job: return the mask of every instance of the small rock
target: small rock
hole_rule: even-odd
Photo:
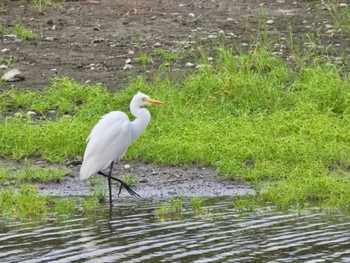
[[[162,44],[158,42],[153,45],[156,47],[160,47],[161,45]]]
[[[6,54],[4,53],[9,53],[10,50],[6,48],[3,48],[1,51],[1,53]]]
[[[8,34],[3,36],[6,38],[16,38],[16,35],[12,34]]]
[[[8,82],[12,82],[24,80],[25,78],[23,74],[17,69],[12,69],[9,71],[4,75],[3,75],[1,79],[4,81]]]
[[[126,164],[122,167],[124,167],[125,170],[126,168],[126,170],[131,168],[132,167],[128,164]]]
[[[193,13],[189,13],[188,16],[193,18],[194,16],[195,18],[195,14]]]
[[[0,65],[0,70],[4,70],[7,69],[7,65],[3,64]]]
[[[43,40],[52,42],[57,40],[57,38],[55,37],[47,37]]]
[[[131,66],[133,65],[127,64],[126,64],[123,68],[123,70],[129,70],[135,67]]]
[[[266,23],[269,25],[273,24],[274,22],[274,20],[270,19],[269,21],[268,19]]]
[[[194,68],[199,69],[209,68],[211,66],[208,64],[199,64]]]
[[[125,62],[125,64],[131,64],[132,61],[129,57]]]
[[[98,38],[93,40],[92,39],[92,43],[100,43],[105,41],[105,39],[103,38]]]
[[[186,65],[188,67],[193,67],[194,65],[194,64],[190,62],[186,62],[185,66]]]
[[[133,50],[129,50],[128,53],[128,54],[133,55],[135,52]]]
[[[29,111],[25,114],[33,116],[36,115],[37,115],[37,113],[33,111]]]

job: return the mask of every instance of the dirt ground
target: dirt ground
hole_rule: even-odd
[[[314,33],[322,43],[322,47],[317,43],[307,43],[304,37],[302,45],[313,44],[319,48],[326,48],[330,56],[338,57],[349,54],[349,40],[346,35],[332,26],[326,9],[317,1],[263,0],[259,1],[219,0],[99,0],[64,1],[47,8],[42,14],[35,10],[29,1],[11,1],[3,0],[0,13],[0,22],[2,26],[11,27],[17,24],[23,25],[35,33],[35,39],[23,40],[8,34],[0,36],[0,58],[11,61],[10,68],[18,68],[25,76],[24,81],[5,83],[0,88],[5,89],[12,87],[40,89],[50,84],[54,77],[68,77],[82,83],[101,84],[112,90],[122,89],[138,75],[145,75],[151,78],[157,73],[164,60],[152,52],[157,48],[182,52],[187,49],[195,49],[200,44],[209,48],[215,38],[225,39],[226,42],[236,41],[244,48],[249,47],[249,39],[262,35],[266,28],[268,37],[280,41],[275,50],[282,56],[287,56],[288,40],[291,34],[296,37]],[[237,182],[220,182],[215,177],[215,170],[195,168],[163,167],[152,165],[143,165],[133,164],[131,172],[138,176],[139,182],[135,188],[143,197],[170,196],[174,194],[197,195],[231,195],[252,192],[249,187]],[[74,166],[72,170],[72,177],[68,177],[63,183],[43,186],[42,191],[56,195],[87,194],[92,192],[89,186],[78,182],[76,177],[79,166]],[[196,66],[195,61],[187,61],[188,58],[181,58],[173,66],[173,71],[185,74],[191,68]],[[153,63],[143,65],[132,60],[144,54],[152,55]],[[126,59],[131,59],[131,69],[125,69]],[[6,71],[0,71],[0,76]],[[191,62],[192,66],[185,64]]]

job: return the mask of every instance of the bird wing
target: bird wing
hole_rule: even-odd
[[[87,139],[88,143],[85,151],[83,163],[80,170],[80,179],[83,180],[88,178],[97,172],[108,167],[112,162],[122,158],[131,142],[131,132],[130,121],[128,117],[125,113],[119,111],[115,111],[107,114],[102,117],[92,130]]]

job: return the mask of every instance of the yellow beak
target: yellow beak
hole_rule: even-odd
[[[149,98],[148,98],[144,99],[144,100],[152,104],[164,104],[164,102],[157,100]]]

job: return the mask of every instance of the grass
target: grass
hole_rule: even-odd
[[[26,40],[35,38],[35,34],[24,26],[20,24],[16,24],[12,27],[2,26],[0,24],[0,36],[4,35],[5,34],[13,34],[17,36],[18,38]]]
[[[128,174],[121,176],[121,178],[120,179],[125,182],[128,186],[132,186],[136,185],[137,181],[137,179],[134,175],[130,174]]]
[[[16,220],[21,220],[29,218],[45,220],[50,218],[54,215],[58,216],[75,214],[79,212],[86,213],[91,212],[99,204],[95,198],[56,198],[52,196],[44,195],[38,193],[38,186],[31,184],[25,183],[16,188],[12,187],[0,188],[0,217]]]
[[[155,210],[155,214],[157,218],[163,221],[170,218],[182,218],[186,209],[185,207],[186,199],[184,196],[175,196],[168,201],[162,202],[159,204]],[[191,208],[192,214],[186,213],[187,216],[192,216],[203,215],[207,217],[210,213],[208,209],[204,207],[205,198],[197,197],[193,197],[188,200],[190,208]]]
[[[63,168],[49,167],[51,168],[44,168],[33,165],[28,165],[21,168],[11,168],[6,166],[0,168],[0,184],[3,184],[5,182],[14,184],[17,183],[42,182],[55,181],[59,181],[63,179],[69,172],[67,169]]]
[[[335,0],[321,0],[321,2],[326,8],[330,15],[331,15],[333,24],[336,28],[340,28],[348,33],[350,33],[350,6],[343,1]]]
[[[26,28],[23,25],[17,24],[13,27],[13,30],[12,30],[15,35],[20,38],[23,39],[28,40],[26,39],[31,39],[35,38],[35,34],[31,31]]]
[[[182,196],[175,196],[169,201],[163,202],[156,208],[155,213],[157,217],[161,220],[164,220],[169,217],[181,217],[184,210],[184,204],[185,198]]]
[[[350,195],[348,191],[350,182],[348,170],[350,166],[350,80],[350,74],[341,67],[333,64],[326,56],[319,57],[310,50],[303,51],[303,56],[312,56],[312,59],[302,59],[302,63],[292,64],[275,55],[269,46],[259,42],[248,52],[238,52],[233,47],[217,46],[212,60],[207,59],[204,51],[198,56],[209,66],[193,72],[180,83],[162,78],[149,82],[140,76],[124,90],[116,93],[111,93],[103,87],[79,84],[68,79],[55,79],[51,86],[41,91],[12,89],[0,93],[0,109],[5,118],[0,121],[0,156],[16,160],[35,157],[56,163],[62,163],[71,158],[82,155],[86,145],[85,140],[93,126],[103,114],[116,109],[128,112],[129,99],[139,90],[165,102],[165,105],[150,107],[152,121],[144,134],[128,151],[125,159],[130,160],[135,159],[169,165],[196,165],[213,167],[223,176],[232,179],[244,180],[254,185],[260,197],[279,206],[285,206],[313,202],[334,207],[338,206],[350,209]],[[169,210],[168,204],[159,209],[160,214]],[[293,43],[294,52],[297,56],[297,43]],[[35,111],[37,115],[28,115],[27,111]]]

